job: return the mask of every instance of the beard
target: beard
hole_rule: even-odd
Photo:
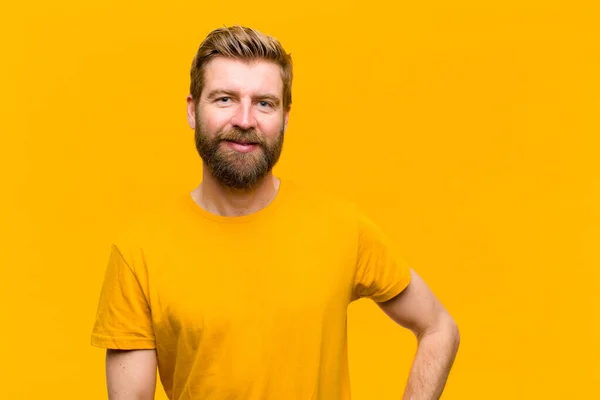
[[[280,133],[273,143],[269,143],[253,129],[245,130],[234,128],[228,131],[221,131],[213,138],[205,131],[199,118],[197,116],[195,131],[196,148],[205,165],[213,177],[224,186],[235,189],[244,190],[255,188],[277,163],[282,151],[284,135],[284,125],[280,128]],[[246,153],[237,152],[220,145],[225,141],[254,143],[258,148]]]

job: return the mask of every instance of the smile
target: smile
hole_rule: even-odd
[[[230,148],[238,152],[247,153],[253,151],[258,145],[257,143],[243,142],[237,142],[226,140],[224,141],[229,148]]]

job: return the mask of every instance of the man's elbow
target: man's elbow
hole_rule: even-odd
[[[444,313],[438,324],[439,325],[436,330],[441,333],[451,348],[453,352],[457,351],[460,344],[460,331],[457,323],[453,317],[447,313]]]
[[[435,323],[424,330],[417,335],[418,340],[420,341],[425,337],[433,335],[439,338],[451,348],[453,352],[457,351],[460,344],[460,333],[458,325],[454,318],[446,312],[444,312],[436,319]]]
[[[450,339],[451,337],[451,342],[453,346],[454,352],[458,351],[458,350],[460,343],[460,331],[456,322],[452,317],[450,317],[448,323],[448,328]]]

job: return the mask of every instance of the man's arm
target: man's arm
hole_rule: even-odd
[[[108,394],[109,400],[153,400],[155,392],[156,382],[157,359],[155,350],[107,350],[106,359],[106,370]]]
[[[405,290],[394,298],[386,302],[377,304],[393,321],[410,330],[416,335],[418,342],[418,349],[414,359],[404,395],[402,400],[438,400],[441,396],[459,346],[459,331],[455,322],[423,281],[415,272],[411,270],[412,281]]]

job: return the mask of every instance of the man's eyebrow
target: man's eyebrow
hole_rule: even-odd
[[[216,97],[219,96],[235,96],[235,92],[228,90],[220,89],[216,89],[211,91],[207,94],[207,98],[211,99]]]

